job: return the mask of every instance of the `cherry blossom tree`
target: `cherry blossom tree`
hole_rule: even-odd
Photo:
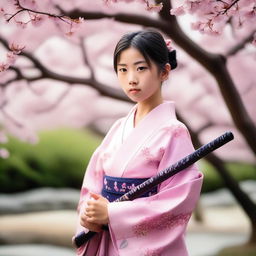
[[[255,162],[256,144],[255,72],[256,48],[256,0],[174,0],[170,1],[122,0],[87,1],[83,0],[47,0],[43,1],[31,0],[0,0],[0,114],[0,144],[7,141],[6,133],[11,133],[20,138],[33,143],[37,142],[36,130],[67,124],[77,127],[92,126],[102,127],[109,126],[107,119],[113,120],[127,112],[130,107],[130,103],[118,87],[116,78],[112,68],[112,54],[116,43],[122,34],[128,31],[149,27],[157,29],[167,38],[171,38],[178,53],[179,66],[162,89],[166,98],[175,100],[180,118],[189,126],[194,143],[197,147],[227,128],[235,133],[236,141],[207,158],[217,169],[228,187],[250,218],[252,225],[251,241],[256,241],[256,207],[225,169],[223,159]],[[8,158],[8,153],[3,147],[0,151],[0,156]]]

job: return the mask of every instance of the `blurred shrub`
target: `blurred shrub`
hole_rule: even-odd
[[[11,154],[9,159],[0,159],[0,192],[4,193],[17,192],[39,187],[68,187],[80,189],[86,167],[92,154],[100,142],[102,138],[96,136],[88,131],[75,130],[69,129],[59,129],[61,130],[47,131],[40,133],[40,140],[38,144],[34,145],[21,142],[14,138],[10,138],[9,142],[6,146]],[[214,167],[202,159],[199,164],[205,176],[202,191],[207,192],[215,190],[224,186],[223,182],[214,168]],[[237,180],[256,179],[256,175],[255,166],[243,163],[228,163],[227,167],[231,173]]]
[[[246,243],[244,244],[238,245],[225,248],[220,250],[216,256],[255,256],[256,254],[256,245],[253,243]]]
[[[203,183],[202,192],[210,192],[224,187],[224,183],[222,179],[218,173],[212,165],[207,162],[203,160],[201,160],[199,166],[200,166],[200,170],[204,173],[205,178]],[[256,166],[251,164],[245,163],[234,162],[232,163],[226,163],[226,167],[229,172],[237,181],[252,180],[256,180]]]
[[[84,131],[67,129],[59,129],[61,130],[47,131],[40,133],[40,142],[35,145],[24,143],[14,138],[10,138],[9,143],[4,146],[10,151],[10,155],[9,159],[0,159],[0,192],[5,193],[23,191],[33,188],[46,186],[55,187],[67,187],[80,188],[82,183],[85,169],[93,152],[102,140],[88,131]]]

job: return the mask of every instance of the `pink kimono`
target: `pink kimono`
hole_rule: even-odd
[[[170,178],[157,187],[157,193],[150,196],[136,199],[132,201],[118,202],[112,202],[108,204],[109,224],[109,230],[98,233],[87,243],[77,250],[77,255],[98,256],[171,256],[184,256],[188,255],[184,239],[187,224],[200,194],[203,176],[194,164],[192,166]],[[164,102],[155,108],[144,117],[134,129],[133,124],[136,107],[135,105],[126,117],[118,120],[112,127],[101,144],[94,153],[88,166],[82,187],[80,200],[78,208],[79,213],[84,211],[89,196],[88,191],[101,194],[102,188],[107,185],[104,181],[104,175],[131,178],[149,178],[194,151],[188,131],[184,124],[176,119],[174,102]],[[116,191],[121,191],[127,184],[123,184],[115,187]],[[83,230],[88,231],[78,223],[77,234]]]

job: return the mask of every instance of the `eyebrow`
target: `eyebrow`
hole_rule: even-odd
[[[138,61],[134,63],[133,64],[133,65],[137,65],[143,63],[148,63],[146,61],[142,60],[143,61]],[[127,66],[127,64],[119,64],[121,63],[117,64],[119,66]]]

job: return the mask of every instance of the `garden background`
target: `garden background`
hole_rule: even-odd
[[[112,65],[114,47],[122,34],[147,27],[154,28],[161,32],[166,39],[171,39],[177,52],[178,66],[163,87],[164,99],[175,101],[178,116],[188,127],[196,148],[227,131],[232,131],[236,139],[198,163],[205,176],[200,202],[189,224],[187,242],[192,256],[255,255],[256,247],[256,164],[255,160],[256,146],[255,70],[256,52],[256,0],[235,0],[217,1],[213,0],[159,1],[113,1],[49,0],[45,1],[27,0],[0,1],[0,215],[0,255],[40,255],[75,255],[70,245],[76,222],[76,206],[84,173],[91,155],[115,120],[125,115],[133,105],[124,95],[119,87]]]

